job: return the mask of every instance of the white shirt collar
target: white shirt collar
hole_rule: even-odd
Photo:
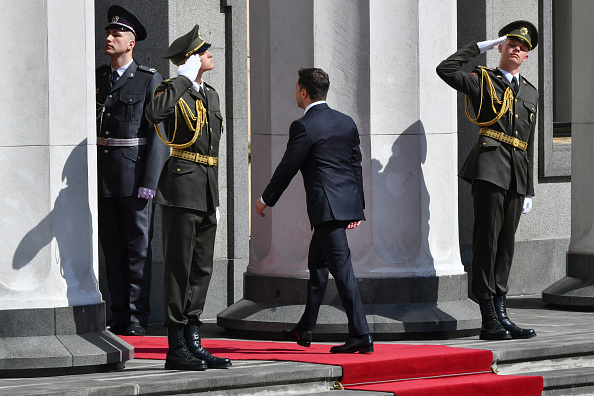
[[[204,87],[204,80],[202,79],[200,84],[199,84],[195,81],[193,82],[193,86],[196,91],[199,92],[201,87],[204,93],[205,92]]]
[[[508,80],[511,84],[512,79],[514,76],[509,72],[500,68],[498,68],[502,73]],[[520,75],[519,73],[515,75],[519,85],[520,79]]]
[[[310,104],[306,107],[304,111],[304,116],[308,111],[309,109],[316,105],[326,103],[325,99],[320,101],[317,101]]]
[[[112,73],[115,70],[119,73],[117,74],[121,77],[124,74],[127,69],[131,64],[133,61],[132,59],[129,63],[117,69],[115,69],[111,66]]]

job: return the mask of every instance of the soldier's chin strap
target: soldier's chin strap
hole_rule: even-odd
[[[156,123],[155,126],[156,131],[160,139],[168,146],[175,149],[183,149],[192,145],[197,139],[204,125],[208,123],[206,115],[206,109],[201,100],[197,99],[196,102],[196,107],[197,115],[193,114],[188,104],[180,97],[178,104],[187,125],[191,131],[195,132],[193,137],[189,142],[181,144],[174,144],[177,128],[177,105],[174,109],[175,118],[174,116],[175,128],[172,137],[170,141],[166,141]],[[195,125],[191,124],[194,120]]]
[[[505,113],[509,111],[511,116],[513,105],[514,94],[511,88],[507,87],[503,95],[502,101],[499,100],[494,86],[488,73],[485,69],[481,67],[482,76],[481,79],[481,96],[479,108],[476,114],[476,118],[472,118],[469,113],[468,106],[468,95],[465,96],[465,109],[468,119],[473,123],[479,126],[483,127],[492,125],[498,121]],[[484,122],[478,122],[483,104],[483,92],[485,79],[488,85],[491,101],[492,111],[497,115],[492,120]],[[495,106],[495,102],[502,106],[499,111],[496,110]]]

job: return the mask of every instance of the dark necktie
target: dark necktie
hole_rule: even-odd
[[[519,87],[517,78],[514,76],[512,79],[511,84],[512,82],[512,87],[514,91],[515,94],[519,93],[518,92]]]
[[[114,70],[111,75],[110,78],[110,86],[113,87],[116,83],[119,78],[119,75],[117,71],[115,70]]]

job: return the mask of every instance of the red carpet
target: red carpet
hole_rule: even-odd
[[[282,342],[261,342],[226,340],[203,340],[203,345],[213,354],[230,358],[232,360],[268,360],[291,361],[338,365],[342,366],[343,370],[342,384],[348,389],[371,390],[395,392],[399,395],[449,395],[453,394],[530,396],[542,394],[543,377],[517,376],[500,376],[489,373],[492,360],[492,351],[450,347],[434,345],[374,344],[375,353],[369,354],[329,354],[331,345],[314,344],[309,348],[302,348],[294,343]],[[167,337],[120,337],[135,347],[134,358],[141,359],[165,359],[167,348]],[[375,384],[361,384],[371,382]]]

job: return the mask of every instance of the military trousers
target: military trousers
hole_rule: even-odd
[[[200,325],[200,316],[203,311],[209,285],[213,269],[214,242],[217,227],[216,212],[204,212],[183,208],[161,205],[164,264],[164,323],[166,327],[184,325],[190,322]]]
[[[314,330],[317,320],[320,306],[323,300],[328,283],[329,273],[333,275],[342,304],[348,319],[349,336],[361,336],[370,333],[366,319],[360,294],[352,266],[351,255],[346,234],[346,228],[349,222],[341,221],[328,221],[315,226],[310,244],[308,256],[308,267],[310,275],[307,285],[307,298],[305,310],[299,322],[299,327],[308,330]]]
[[[127,197],[98,197],[98,233],[105,259],[107,281],[111,302],[112,316],[110,320],[119,325],[126,325],[131,322],[137,322],[146,328],[150,314],[151,258],[151,243],[153,235],[154,204],[152,199],[148,200],[134,196]]]
[[[514,182],[511,188],[507,190],[486,181],[474,179],[472,186],[472,194],[474,210],[472,273],[472,292],[476,299],[489,299],[508,294],[508,281],[514,253],[515,234],[518,226],[523,207],[524,195],[517,193]]]

